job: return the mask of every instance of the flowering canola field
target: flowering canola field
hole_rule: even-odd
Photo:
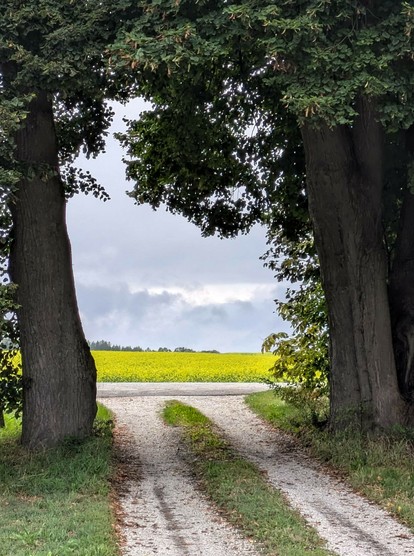
[[[271,378],[268,369],[274,364],[274,356],[269,354],[227,353],[220,354],[208,353],[139,352],[93,351],[93,355],[96,363],[99,382],[259,382],[265,378]]]

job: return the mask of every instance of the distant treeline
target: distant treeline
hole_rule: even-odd
[[[152,349],[148,347],[145,349],[139,346],[123,346],[111,343],[111,342],[103,340],[98,341],[92,341],[88,342],[91,350],[96,351],[115,351],[138,352],[168,352],[191,353],[196,353],[196,351],[190,348],[182,347],[178,347],[173,350],[166,347],[160,347],[157,349]],[[203,350],[199,353],[220,353],[219,351],[215,350]]]

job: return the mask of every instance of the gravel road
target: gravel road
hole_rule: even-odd
[[[123,437],[127,442],[126,450],[129,458],[137,463],[137,472],[122,488],[121,506],[124,517],[124,543],[123,556],[147,556],[151,555],[170,556],[253,556],[258,554],[250,542],[245,540],[213,511],[208,501],[200,494],[187,467],[178,453],[180,430],[164,425],[159,415],[166,399],[152,396],[135,398],[110,398],[103,401],[116,415],[117,425],[123,427]],[[135,454],[130,452],[135,449]]]
[[[291,502],[327,541],[327,547],[339,556],[397,556],[414,555],[414,536],[381,509],[358,496],[336,479],[324,473],[321,467],[303,454],[289,437],[273,429],[255,416],[245,405],[243,396],[153,396],[147,397],[121,398],[107,398],[101,401],[116,413],[118,426],[123,427],[130,441],[128,450],[132,450],[132,459],[137,462],[137,474],[128,479],[121,502],[125,518],[125,539],[124,556],[231,556],[254,555],[259,554],[249,542],[241,539],[237,532],[224,523],[197,489],[190,474],[178,452],[180,431],[162,424],[160,413],[166,400],[179,399],[198,408],[219,426],[236,449],[264,471],[273,485],[283,491]]]

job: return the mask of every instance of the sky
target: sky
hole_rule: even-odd
[[[263,267],[263,263],[259,258],[266,250],[265,229],[257,225],[249,234],[232,239],[203,238],[198,228],[178,215],[173,215],[162,208],[156,212],[147,206],[138,206],[124,193],[133,186],[126,181],[122,149],[112,134],[125,128],[123,117],[134,118],[143,107],[141,100],[125,106],[113,105],[116,113],[107,144],[106,152],[94,160],[78,159],[77,166],[90,171],[105,188],[112,199],[106,203],[81,193],[69,201],[67,211],[68,229],[72,245],[73,265],[80,312],[87,340],[107,340],[114,344],[140,346],[144,349],[187,347],[198,351],[215,349],[221,352],[258,352],[265,337],[273,332],[287,330],[288,326],[275,313],[274,299],[283,297],[285,287],[274,279],[272,271]]]

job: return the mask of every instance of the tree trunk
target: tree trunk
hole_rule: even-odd
[[[382,132],[368,103],[362,99],[359,103],[359,116],[353,127],[338,126],[331,129],[322,123],[317,129],[306,125],[302,128],[306,160],[309,206],[321,268],[322,281],[327,301],[330,337],[331,381],[331,426],[336,429],[355,423],[365,430],[387,429],[404,421],[404,405],[399,392],[393,350],[387,287],[387,269],[382,230]]]
[[[3,408],[0,404],[0,428],[4,428],[5,426],[5,421]]]
[[[390,278],[389,289],[389,294],[393,331],[393,338],[398,380],[401,393],[409,406],[414,406],[414,196],[411,191],[406,190],[400,216],[400,227],[397,239]]]
[[[52,103],[45,93],[39,92],[29,107],[29,113],[23,127],[16,136],[16,158],[36,172],[21,180],[11,208],[13,218],[12,245],[10,260],[10,274],[12,281],[18,285],[17,295],[19,304],[18,317],[20,329],[23,377],[23,424],[22,443],[29,448],[53,446],[67,437],[83,438],[91,434],[96,408],[96,369],[81,326],[77,304],[73,277],[70,245],[67,233],[65,214],[66,205],[62,183],[58,171],[58,150],[53,118]]]

